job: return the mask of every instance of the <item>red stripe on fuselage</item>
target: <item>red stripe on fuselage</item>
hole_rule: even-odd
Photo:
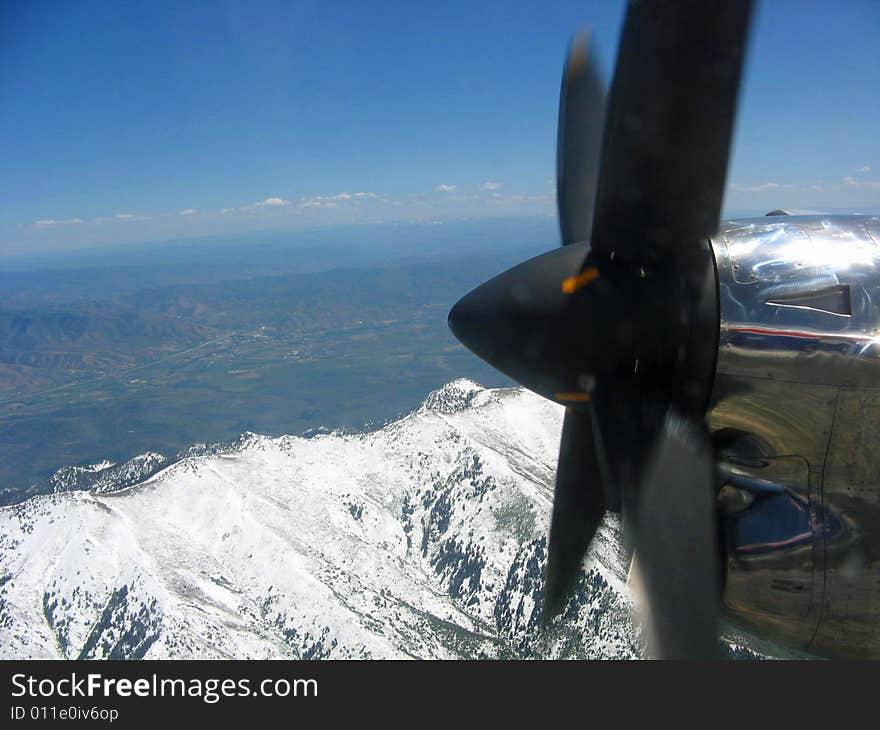
[[[841,333],[817,333],[805,331],[793,330],[784,330],[730,325],[726,325],[721,328],[728,332],[781,337],[786,337],[810,339],[820,339],[824,338],[833,339],[841,339],[859,341],[871,341],[875,338],[865,335],[861,335]]]

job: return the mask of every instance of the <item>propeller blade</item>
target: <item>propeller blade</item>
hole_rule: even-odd
[[[706,427],[702,422],[684,418],[669,408],[641,479],[636,513],[632,525],[632,539],[635,549],[640,582],[647,605],[649,655],[655,658],[708,660],[719,658],[718,627],[720,595],[720,565],[712,452]]]
[[[586,551],[605,513],[605,499],[591,414],[569,408],[566,411],[560,447],[553,510],[549,540],[544,592],[543,617],[545,622],[559,613],[578,575]]]
[[[671,253],[692,251],[717,228],[725,183],[728,157],[752,0],[707,0],[697,3],[674,0],[658,0],[654,2],[629,2],[606,117],[592,240],[594,254],[646,264],[663,263]]]
[[[592,226],[603,127],[605,120],[605,94],[596,59],[588,34],[584,32],[577,35],[572,44],[564,70],[560,95],[557,148],[557,198],[562,245],[589,240]]]

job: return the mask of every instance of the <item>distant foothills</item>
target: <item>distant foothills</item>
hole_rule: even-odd
[[[428,392],[457,377],[473,377],[490,386],[508,382],[469,354],[449,334],[445,322],[448,307],[469,288],[523,258],[548,249],[556,242],[555,219],[526,218],[458,222],[441,225],[394,225],[226,236],[0,259],[0,491],[5,502],[24,496],[64,466],[93,464],[108,460],[122,465],[139,454],[157,454],[166,460],[195,443],[224,442],[247,430],[270,434],[299,433],[321,427],[358,427],[391,419],[417,406]]]

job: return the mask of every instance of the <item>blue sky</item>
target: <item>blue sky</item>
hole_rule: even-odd
[[[0,11],[0,254],[58,249],[270,228],[508,215],[554,215],[555,121],[562,62],[571,33],[582,24],[592,24],[607,77],[611,75],[623,13],[623,2],[368,2],[6,2]],[[726,210],[782,207],[880,209],[880,4],[874,0],[764,0],[756,16],[732,154]]]

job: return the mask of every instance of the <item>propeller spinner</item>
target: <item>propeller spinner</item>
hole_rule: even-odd
[[[648,652],[655,657],[702,659],[717,658],[720,573],[716,523],[714,465],[705,417],[717,352],[718,328],[717,285],[708,237],[717,230],[752,0],[660,0],[650,3],[633,0],[628,4],[615,74],[607,104],[588,38],[582,34],[573,42],[562,80],[559,120],[557,191],[562,247],[516,266],[466,295],[451,310],[448,324],[462,343],[499,370],[539,394],[566,405],[557,476],[544,594],[545,618],[556,614],[563,606],[578,575],[583,557],[606,510],[622,511],[625,542],[637,551],[641,583],[651,622]]]

